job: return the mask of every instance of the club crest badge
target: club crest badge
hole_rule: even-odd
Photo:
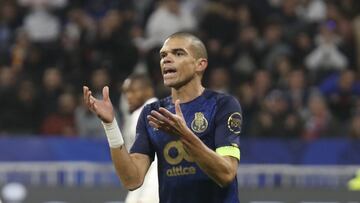
[[[240,134],[241,130],[242,118],[241,114],[238,112],[234,112],[236,113],[231,114],[228,119],[227,125],[229,130],[234,133],[236,134]]]
[[[195,115],[195,117],[191,124],[191,127],[193,131],[197,133],[201,133],[205,131],[206,130],[208,126],[208,122],[205,117],[203,113],[199,112],[196,112]]]

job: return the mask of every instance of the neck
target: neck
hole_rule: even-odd
[[[180,103],[183,103],[191,101],[196,98],[202,94],[205,88],[202,86],[201,82],[200,82],[192,81],[194,82],[189,82],[189,83],[181,87],[177,88],[172,88],[171,91],[172,101],[175,102],[178,98],[180,101]]]

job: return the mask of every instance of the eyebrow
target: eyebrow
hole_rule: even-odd
[[[187,49],[181,48],[173,48],[175,49],[171,49],[170,52],[173,52],[182,51],[186,53],[189,53],[185,50]],[[166,53],[166,51],[160,51],[159,55],[160,53],[160,55],[164,53]]]

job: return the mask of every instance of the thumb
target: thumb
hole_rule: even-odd
[[[107,86],[106,85],[103,89],[102,93],[103,95],[103,100],[106,101],[110,101],[109,94],[109,87]]]
[[[181,110],[180,104],[180,100],[178,98],[175,102],[175,109],[176,115],[181,116],[183,119],[183,114]]]

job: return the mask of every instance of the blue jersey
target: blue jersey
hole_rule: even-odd
[[[156,152],[158,159],[158,170],[160,203],[239,203],[238,194],[237,178],[234,179],[231,184],[223,188],[219,186],[205,174],[185,151],[181,142],[177,136],[170,135],[160,130],[155,129],[148,124],[147,117],[152,110],[157,110],[161,107],[167,108],[170,112],[175,113],[175,107],[170,96],[163,99],[145,106],[142,112],[137,125],[136,139],[130,153],[140,153],[148,155],[153,159]],[[239,135],[242,121],[240,104],[234,97],[208,90],[206,89],[202,95],[189,102],[180,105],[188,127],[211,149],[224,156],[232,156],[240,159],[240,152],[238,147],[240,143]]]

